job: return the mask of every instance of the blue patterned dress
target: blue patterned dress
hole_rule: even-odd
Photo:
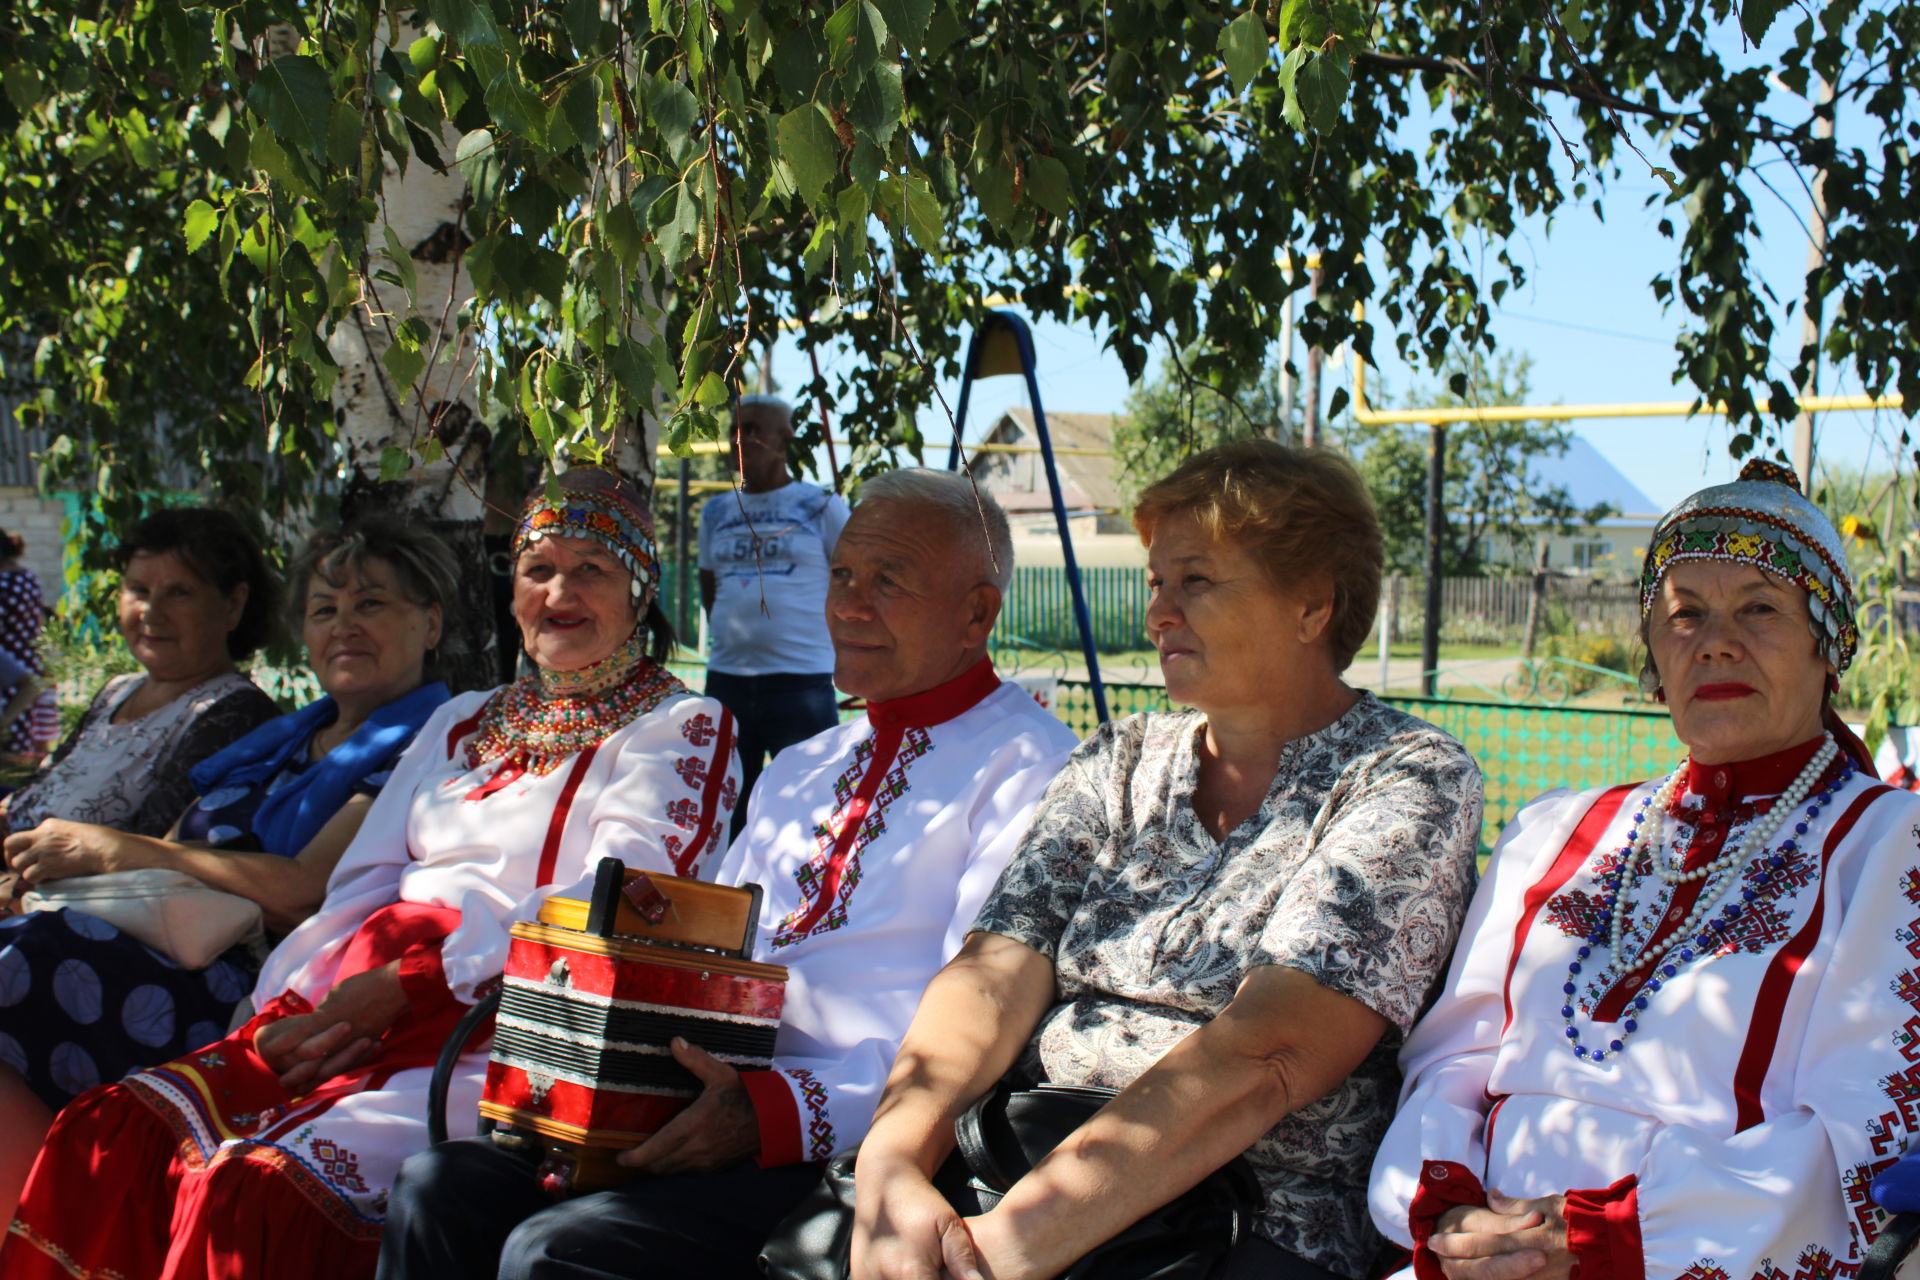
[[[18,1072],[46,1105],[57,1110],[81,1092],[223,1038],[238,1002],[251,990],[267,948],[234,947],[202,971],[182,968],[167,956],[88,913],[62,909],[0,919],[0,1062]],[[296,714],[316,721],[305,731],[289,739],[282,720],[259,729],[261,738],[281,737],[273,752],[282,758],[270,772],[237,768],[205,789],[180,818],[178,838],[228,850],[296,855],[299,847],[271,849],[256,828],[263,803],[309,773],[323,773],[325,767],[309,760],[312,730],[332,719],[330,710],[316,718],[311,708]],[[350,794],[377,794],[424,717],[448,695],[438,684],[417,691],[381,712],[383,736],[361,751]],[[233,751],[245,755],[245,739]]]

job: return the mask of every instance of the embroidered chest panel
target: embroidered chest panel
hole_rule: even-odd
[[[1819,855],[1804,846],[1786,850],[1776,846],[1752,857],[1738,870],[1738,882],[1728,891],[1727,900],[1741,903],[1741,915],[1721,929],[1711,948],[1702,948],[1694,963],[1722,955],[1763,953],[1786,942],[1792,933],[1797,901],[1819,879]],[[1578,944],[1608,926],[1610,899],[1603,889],[1626,854],[1617,849],[1594,858],[1577,880],[1582,887],[1566,889],[1549,900],[1543,915],[1563,935]],[[1634,869],[1637,890],[1624,915],[1623,947],[1630,957],[1649,949],[1677,891],[1659,881],[1653,873],[1652,855],[1642,852]],[[1588,1015],[1620,978],[1610,965],[1592,965],[1575,1002]],[[1687,827],[1672,856],[1683,859],[1691,847],[1692,827]],[[1743,821],[1728,837],[1737,842],[1750,821]]]
[[[876,738],[869,737],[857,744],[852,761],[834,782],[835,810],[812,831],[818,851],[793,873],[800,892],[800,903],[781,920],[769,944],[775,950],[792,945],[810,936],[843,928],[849,921],[850,902],[861,877],[860,854],[887,830],[887,809],[910,790],[909,772],[912,764],[932,751],[932,741],[924,728],[908,728],[865,808],[856,802],[877,751]],[[849,837],[848,826],[856,822],[860,825]]]

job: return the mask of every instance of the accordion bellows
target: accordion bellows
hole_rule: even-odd
[[[626,892],[616,908],[557,897],[544,906],[540,922],[514,925],[480,1111],[495,1124],[494,1141],[508,1147],[543,1147],[542,1183],[555,1196],[593,1189],[625,1180],[613,1157],[643,1141],[698,1096],[701,1083],[672,1057],[670,1043],[679,1036],[743,1071],[770,1067],[783,1005],[786,969],[749,960],[759,892],[636,872],[617,874],[609,893]],[[665,906],[656,923],[628,904],[636,888]]]

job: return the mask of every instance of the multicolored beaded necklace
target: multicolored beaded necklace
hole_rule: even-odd
[[[576,753],[595,745],[684,688],[678,679],[646,658],[646,629],[638,627],[628,641],[606,659],[575,672],[539,671],[496,692],[482,710],[479,728],[467,743],[466,760],[470,770],[495,760],[503,764],[494,781],[529,773],[544,776]]]
[[[1748,842],[1760,851],[1754,856],[1733,847],[1694,872],[1681,872],[1677,855],[1670,869],[1660,832],[1661,816],[1681,789],[1685,764],[1670,773],[1655,793],[1642,800],[1632,819],[1628,842],[1619,852],[1616,866],[1602,880],[1601,908],[1595,930],[1577,947],[1561,989],[1566,1002],[1560,1008],[1570,1049],[1579,1059],[1600,1063],[1623,1052],[1654,996],[1688,964],[1714,954],[1727,932],[1734,927],[1774,874],[1781,872],[1820,813],[1852,776],[1853,766],[1845,762],[1835,778],[1815,795],[1789,837],[1773,853],[1766,844],[1806,798],[1839,752],[1830,735],[1792,784],[1756,823]],[[1692,912],[1661,948],[1652,947],[1658,923],[1638,956],[1628,956],[1625,945],[1625,916],[1640,878],[1638,865],[1645,857],[1660,881],[1675,887],[1690,880],[1712,878],[1703,889]],[[1596,976],[1602,991],[1649,966],[1656,968],[1628,1005],[1617,1034],[1604,1047],[1584,1045],[1577,1019],[1578,982],[1585,963],[1599,946],[1609,949],[1608,967]],[[1737,901],[1713,911],[1751,857],[1759,856],[1765,867]]]

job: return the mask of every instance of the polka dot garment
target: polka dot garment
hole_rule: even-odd
[[[35,575],[23,568],[0,572],[0,648],[36,675],[44,673],[38,650],[45,610],[40,583]],[[7,728],[0,750],[9,753],[24,753],[37,750],[32,729],[40,707],[37,703]],[[0,689],[0,705],[10,699],[16,689]],[[40,702],[51,702],[51,694],[43,694]]]
[[[65,910],[0,920],[0,1061],[19,1073],[49,1107],[58,1108],[83,1091],[155,1061],[164,1061],[221,1038],[235,1005],[251,987],[255,966],[245,951],[237,949],[200,972],[182,970],[164,956],[91,915]]]

